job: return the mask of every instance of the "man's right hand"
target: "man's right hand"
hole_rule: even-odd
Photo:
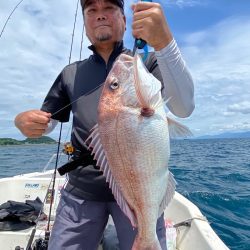
[[[40,110],[32,110],[24,112],[23,112],[17,115],[15,119],[15,125],[22,133],[24,135],[29,138],[37,138],[42,136],[46,130],[48,126],[49,121],[50,123],[51,114]]]

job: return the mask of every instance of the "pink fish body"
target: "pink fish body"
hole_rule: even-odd
[[[117,59],[104,84],[103,90],[100,98],[98,110],[98,124],[94,128],[90,136],[91,140],[90,146],[93,150],[96,160],[107,180],[117,202],[123,211],[129,218],[133,226],[138,228],[138,232],[132,250],[144,250],[142,249],[154,250],[161,249],[156,233],[156,225],[158,217],[161,215],[173,196],[175,191],[175,182],[173,176],[168,169],[168,162],[170,154],[169,137],[169,123],[173,122],[167,118],[161,93],[161,83],[151,74],[146,69],[138,56],[132,57],[122,54]],[[184,134],[189,131],[183,126],[175,122],[172,123]]]

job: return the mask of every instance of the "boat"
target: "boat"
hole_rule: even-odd
[[[212,228],[206,218],[201,212],[198,207],[179,193],[176,191],[172,200],[166,209],[165,214],[167,241],[168,250],[227,250],[229,249],[218,236]],[[44,203],[43,210],[45,214],[49,214],[51,196],[46,194],[51,194],[52,191],[51,186],[54,170],[47,170],[48,163],[42,172],[36,172],[0,179],[0,205],[10,200],[21,202],[27,200],[35,200],[38,196]],[[28,243],[35,225],[27,229],[16,231],[0,231],[0,250],[26,249]],[[55,189],[52,209],[51,212],[51,226],[53,226],[56,210],[60,197],[60,191],[65,184],[66,178],[58,175],[55,180]],[[47,224],[47,220],[41,220],[37,222],[35,233],[34,240],[44,236]],[[111,218],[108,223],[112,225],[113,223]],[[98,250],[102,250],[102,246],[101,244]]]

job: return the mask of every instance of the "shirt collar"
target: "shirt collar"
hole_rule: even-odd
[[[116,42],[113,50],[110,56],[110,58],[114,57],[116,58],[125,48],[124,49],[124,45],[123,41],[119,41],[117,42]],[[93,45],[87,47],[92,51],[93,51],[93,55],[96,59],[100,58],[100,56],[96,50],[95,46]]]

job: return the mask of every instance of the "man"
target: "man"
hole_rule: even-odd
[[[78,249],[89,250],[97,249],[110,213],[114,221],[121,250],[131,250],[136,233],[128,219],[120,210],[102,174],[96,167],[84,142],[88,136],[91,128],[97,123],[97,108],[102,86],[117,56],[122,53],[132,54],[130,50],[125,49],[122,41],[125,30],[126,19],[124,15],[124,5],[123,0],[81,0],[87,36],[92,44],[89,48],[93,51],[93,55],[83,61],[74,63],[65,67],[59,75],[50,90],[40,110],[33,110],[20,113],[15,120],[15,124],[26,137],[39,137],[52,130],[57,121],[65,122],[69,120],[70,110],[73,114],[73,121],[71,141],[75,149],[74,159],[86,154],[82,164],[68,174],[69,180],[64,190],[63,190],[49,244],[49,249],[57,250],[66,249],[74,250]],[[133,14],[132,28],[134,37],[144,39],[155,49],[155,53],[150,53],[145,63],[149,71],[162,81],[163,87],[162,93],[165,99],[171,98],[167,106],[174,115],[181,117],[188,117],[194,109],[193,94],[193,82],[170,31],[160,5],[156,3],[144,2],[139,2],[132,6]],[[162,249],[166,249],[165,229],[163,215],[157,221],[157,233]]]

